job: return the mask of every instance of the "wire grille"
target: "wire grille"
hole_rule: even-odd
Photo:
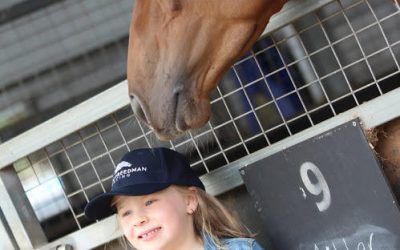
[[[400,86],[400,39],[398,29],[400,22],[400,12],[391,1],[375,0],[344,0],[334,2],[315,11],[259,40],[250,52],[235,64],[225,76],[218,88],[212,95],[212,108],[214,115],[205,127],[198,131],[190,132],[175,141],[163,142],[156,140],[152,132],[138,122],[132,113],[130,107],[126,107],[56,142],[16,163],[15,167],[29,199],[49,239],[53,239],[91,224],[83,215],[83,209],[87,202],[96,195],[110,189],[112,173],[117,162],[125,152],[136,148],[162,146],[173,148],[187,155],[193,168],[200,174],[204,174],[321,122],[342,112],[350,109]],[[60,233],[55,229],[53,220],[64,221],[68,228]],[[47,200],[42,198],[44,193],[49,193]]]

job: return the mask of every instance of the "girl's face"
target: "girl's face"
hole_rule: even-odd
[[[142,249],[151,250],[183,249],[193,245],[201,243],[196,237],[194,229],[192,214],[197,207],[197,198],[195,188],[188,188],[186,192],[180,192],[177,188],[172,186],[161,191],[149,195],[139,196],[119,196],[115,197],[118,219],[124,234],[133,247],[140,250]]]

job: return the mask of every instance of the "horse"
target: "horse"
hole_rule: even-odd
[[[173,139],[190,129],[201,128],[210,118],[210,94],[217,86],[221,78],[233,64],[251,48],[265,28],[271,16],[280,10],[287,0],[188,0],[136,0],[133,8],[129,34],[127,66],[127,77],[130,100],[134,114],[151,128],[160,140],[168,140]]]

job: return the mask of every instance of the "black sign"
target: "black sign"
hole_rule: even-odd
[[[277,250],[305,249],[318,250],[380,250],[384,249],[393,250],[400,250],[400,214],[397,204],[378,163],[366,140],[358,121],[352,121],[336,128],[249,165],[241,170],[242,177],[249,192],[255,202],[256,209],[260,213],[271,244]]]

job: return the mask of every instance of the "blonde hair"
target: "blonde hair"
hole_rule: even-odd
[[[233,238],[237,237],[250,238],[254,237],[255,235],[251,233],[249,229],[244,226],[233,213],[228,210],[218,199],[195,186],[198,203],[197,208],[192,215],[193,215],[193,220],[196,236],[202,239],[204,234],[208,235],[213,243],[217,246],[217,249],[224,249],[220,240],[220,238]],[[126,249],[129,247],[134,247],[123,236],[119,240],[121,245]],[[171,187],[182,193],[187,193],[188,191],[187,186],[177,186],[173,185]]]
[[[224,206],[218,199],[201,189],[196,187],[198,202],[198,206],[193,215],[194,226],[197,236],[202,238],[204,234],[208,235],[213,243],[217,246],[218,249],[224,249],[219,238],[232,238],[239,237],[250,238],[255,236],[242,224],[240,222],[237,217]],[[176,188],[183,190],[188,190],[184,187],[179,187]]]

